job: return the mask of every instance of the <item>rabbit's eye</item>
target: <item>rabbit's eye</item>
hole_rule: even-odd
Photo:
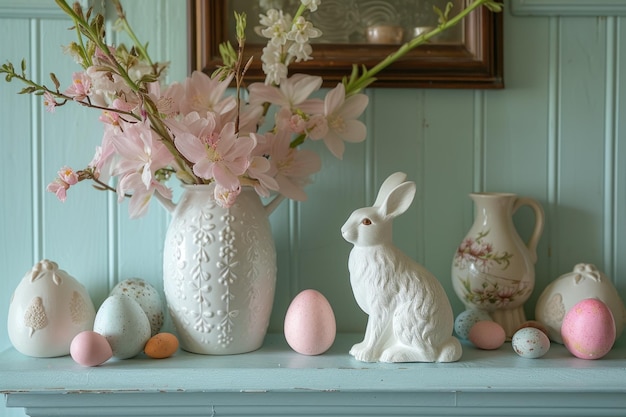
[[[365,218],[362,220],[362,224],[367,226],[372,224],[372,222],[369,218]]]

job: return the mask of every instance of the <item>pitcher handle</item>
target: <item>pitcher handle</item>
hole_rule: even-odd
[[[543,230],[544,224],[544,212],[542,206],[534,199],[527,197],[518,197],[513,207],[513,214],[522,206],[527,205],[533,209],[535,216],[535,224],[532,235],[526,245],[528,247],[531,257],[532,262],[536,264],[537,258],[537,246]]]
[[[286,197],[282,194],[278,194],[269,202],[264,206],[267,214],[269,216],[280,204],[285,198]]]
[[[154,195],[162,206],[168,211],[168,212],[173,213],[176,207],[176,203],[175,203],[171,200],[164,197],[159,193],[155,191]]]

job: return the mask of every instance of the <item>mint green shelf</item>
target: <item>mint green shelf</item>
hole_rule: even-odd
[[[270,416],[305,415],[378,415],[539,416],[626,416],[626,348],[615,348],[602,360],[588,361],[574,358],[560,345],[554,344],[548,354],[540,359],[524,359],[513,353],[509,342],[496,351],[482,351],[465,344],[462,360],[454,363],[421,363],[391,364],[358,362],[348,355],[349,347],[360,339],[360,335],[340,334],[330,351],[321,356],[304,356],[291,351],[280,334],[268,335],[264,348],[252,353],[230,356],[202,356],[179,351],[173,358],[157,360],[141,357],[120,361],[110,361],[99,367],[83,368],[67,357],[46,359],[25,357],[11,348],[0,355],[0,392],[6,394],[8,407],[24,407],[30,416],[50,416],[54,415],[127,416],[266,415]]]

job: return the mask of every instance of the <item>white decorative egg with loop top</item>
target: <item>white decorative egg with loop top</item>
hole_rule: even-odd
[[[69,355],[71,340],[79,333],[92,328],[95,316],[95,307],[85,287],[65,271],[60,269],[54,261],[43,260],[38,263],[26,274],[13,293],[9,307],[8,322],[8,331],[11,342],[16,349],[23,354],[36,357],[53,357]]]
[[[575,305],[584,299],[593,298],[600,300],[608,306],[612,313],[615,325],[616,337],[620,337],[626,322],[626,308],[619,294],[612,281],[593,264],[585,263],[578,263],[570,273],[563,274],[545,288],[538,299],[535,311],[536,319],[544,324],[547,328],[550,339],[558,343],[563,343],[561,328],[566,313]]]

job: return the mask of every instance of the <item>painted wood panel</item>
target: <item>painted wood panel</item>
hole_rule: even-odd
[[[403,170],[419,185],[416,199],[409,212],[395,221],[395,244],[430,269],[445,286],[457,314],[463,307],[450,288],[450,266],[453,252],[473,221],[473,205],[467,194],[473,191],[509,191],[538,199],[546,210],[546,227],[538,249],[537,287],[526,308],[530,316],[540,291],[553,279],[570,270],[577,262],[593,262],[608,273],[626,299],[626,105],[626,84],[620,75],[626,66],[625,17],[519,17],[506,12],[504,21],[506,89],[498,91],[395,89],[369,89],[370,105],[363,118],[368,127],[368,138],[363,144],[349,144],[341,162],[324,150],[321,143],[309,144],[322,152],[324,168],[307,191],[310,199],[302,203],[284,202],[271,218],[277,248],[279,272],[271,330],[281,331],[284,314],[292,297],[305,287],[323,291],[335,309],[339,330],[362,332],[366,318],[353,300],[346,263],[351,246],[340,237],[339,229],[352,210],[371,203],[382,180],[393,171]],[[59,108],[56,114],[45,113],[38,100],[16,95],[17,83],[0,83],[1,167],[5,185],[0,210],[0,261],[3,266],[5,288],[14,288],[27,270],[42,257],[50,257],[86,284],[97,305],[119,280],[135,275],[147,279],[160,289],[162,242],[169,216],[156,202],[145,219],[128,220],[126,204],[118,205],[114,195],[94,191],[86,184],[71,190],[65,205],[43,189],[64,163],[79,168],[90,159],[102,131],[92,112],[75,108]],[[38,15],[28,3],[0,0],[0,59],[19,62],[23,55],[40,77],[55,70],[65,84],[76,67],[60,53],[60,46],[74,39],[68,23],[45,6]],[[185,12],[182,0],[135,0],[125,5],[140,38],[148,39],[155,58],[172,60],[169,80],[181,80],[186,73]],[[0,350],[11,345],[5,332],[9,292],[0,296]],[[530,210],[520,210],[515,219],[523,237],[529,234],[534,219]],[[0,407],[1,417],[20,415]]]
[[[546,18],[535,18],[513,19],[505,14],[506,32],[504,64],[507,72],[506,91],[490,92],[486,95],[483,113],[484,125],[482,135],[476,146],[479,155],[476,173],[478,190],[511,192],[536,199],[545,209],[546,225],[537,249],[538,259],[535,269],[536,288],[543,288],[558,272],[551,271],[550,236],[551,213],[550,178],[551,161],[550,144],[550,100],[550,82],[549,73],[551,54],[550,46],[557,40],[550,37],[550,21]],[[525,240],[529,239],[535,220],[530,209],[522,208],[515,214],[514,219],[520,235]],[[535,290],[526,306],[526,312],[529,317],[533,317],[533,305],[540,291]]]
[[[32,205],[33,201],[32,173],[31,168],[31,100],[25,99],[18,102],[11,100],[12,106],[0,104],[0,141],[2,148],[0,155],[0,164],[2,176],[6,179],[3,183],[3,194],[0,205],[0,261],[3,266],[3,287],[7,289],[0,294],[0,350],[10,346],[7,333],[7,321],[9,298],[13,288],[19,281],[26,271],[24,265],[30,265],[33,257],[33,245],[34,231]],[[0,39],[15,39],[8,45],[3,45],[0,49],[8,56],[4,59],[10,59],[19,63],[23,51],[28,51],[31,38],[31,32],[28,20],[22,19],[14,19],[7,21],[0,19]],[[18,85],[1,85],[0,90],[0,103],[6,103],[19,91]],[[3,402],[0,406],[0,417],[24,416],[24,411],[5,409]]]
[[[626,28],[626,18],[621,17],[615,21],[613,37],[615,44],[616,57],[614,70],[615,90],[616,95],[612,108],[614,125],[612,131],[615,137],[615,157],[614,161],[615,165],[613,188],[611,191],[614,217],[614,233],[612,241],[612,247],[607,248],[605,253],[608,257],[607,268],[610,264],[613,269],[613,279],[622,296],[625,297],[626,291],[626,243],[626,193],[626,89],[626,83],[620,78],[626,67],[626,42],[622,41]]]

